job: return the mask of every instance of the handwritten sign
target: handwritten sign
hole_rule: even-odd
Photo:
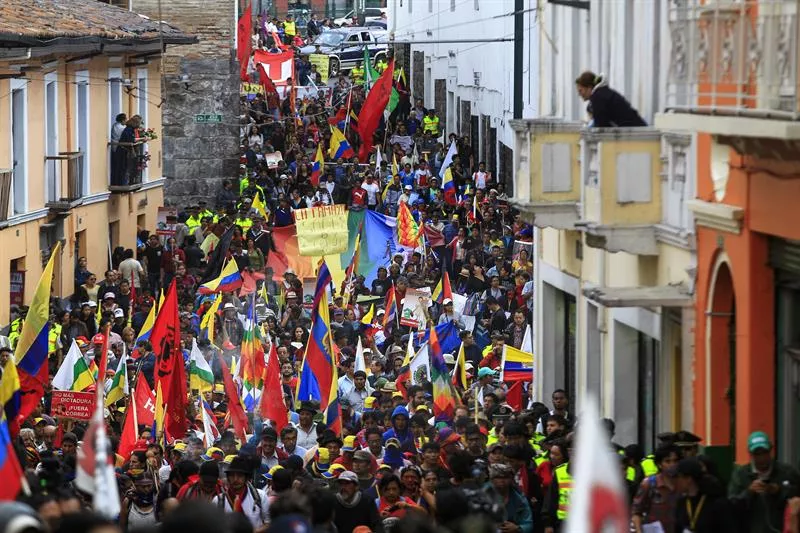
[[[298,243],[299,254],[305,256],[315,256],[337,254],[347,250],[349,237],[348,233],[347,212],[343,204],[309,208],[294,211]]]
[[[159,207],[157,213],[156,230],[156,234],[162,236],[174,236],[178,212],[176,207]]]
[[[263,86],[259,84],[253,83],[242,82],[240,85],[240,94],[252,97],[258,94],[263,94],[264,92]]]
[[[309,60],[310,64],[316,66],[316,70],[320,75],[322,83],[327,84],[329,79],[330,61],[330,56],[323,54],[309,54]]]
[[[78,392],[72,391],[52,390],[51,410],[56,417],[86,421],[90,420],[94,410],[96,399],[96,394],[91,392]]]

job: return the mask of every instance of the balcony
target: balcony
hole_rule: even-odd
[[[671,63],[669,71],[666,112],[656,116],[656,126],[665,130],[706,132],[717,136],[718,142],[731,146],[739,152],[786,160],[800,159],[800,43],[800,7],[796,0],[709,0],[704,3],[697,1],[669,3],[671,42]]]
[[[574,224],[579,218],[579,205],[581,197],[579,163],[581,124],[550,119],[513,120],[511,124],[516,133],[516,146],[515,153],[519,155],[516,170],[514,202],[516,207],[533,219],[534,224],[539,227],[550,227],[558,229],[574,229]]]
[[[658,255],[656,227],[662,220],[661,153],[661,132],[650,128],[609,128],[605,129],[586,129],[582,134],[581,170],[583,182],[583,218],[574,225],[586,234],[586,245],[612,252],[625,252],[638,255]]]
[[[84,187],[84,152],[61,152],[56,156],[45,156],[46,171],[48,176],[55,176],[48,184],[48,197],[57,199],[49,201],[45,204],[52,212],[63,213],[82,203]]]
[[[111,161],[111,184],[108,188],[111,193],[126,193],[138,190],[142,187],[143,172],[147,165],[149,160],[149,156],[144,150],[143,145],[138,145],[133,148],[133,152],[128,153],[124,160],[117,159],[112,156]]]

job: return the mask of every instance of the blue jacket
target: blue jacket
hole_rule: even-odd
[[[397,438],[400,442],[401,446],[407,442],[412,441],[413,437],[411,433],[408,421],[410,419],[408,411],[405,406],[402,405],[395,408],[391,417],[393,427],[384,432],[383,437],[384,444],[389,438]],[[400,434],[394,427],[396,417],[401,416],[401,415],[406,417],[407,423],[406,429]]]

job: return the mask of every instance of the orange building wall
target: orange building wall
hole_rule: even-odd
[[[695,333],[696,342],[695,373],[695,432],[703,436],[706,444],[725,445],[729,443],[730,429],[728,393],[729,376],[728,341],[724,332],[720,335],[720,325],[726,318],[708,316],[713,269],[719,257],[725,257],[730,269],[735,299],[736,321],[736,402],[735,438],[737,463],[747,461],[746,439],[751,431],[762,430],[775,436],[775,371],[774,294],[773,270],[768,266],[768,233],[784,236],[800,230],[800,224],[790,222],[789,217],[797,219],[796,210],[780,208],[800,195],[800,182],[770,178],[761,173],[753,173],[743,166],[745,159],[732,152],[730,160],[730,172],[723,203],[745,208],[745,216],[741,235],[736,235],[701,227],[697,228],[698,275],[696,289],[697,322]],[[708,135],[700,135],[698,147],[698,199],[715,201],[710,173],[710,139]],[[706,374],[706,357],[711,357],[710,376]],[[710,402],[710,421],[707,417],[707,402]],[[706,345],[707,335],[711,335],[710,349]],[[713,325],[707,333],[709,320]]]

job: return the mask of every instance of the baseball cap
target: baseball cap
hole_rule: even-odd
[[[345,481],[354,483],[358,483],[358,477],[354,472],[347,470],[339,474],[338,479],[340,482]]]
[[[368,451],[364,450],[357,450],[354,454],[353,459],[354,461],[358,461],[371,462],[371,455]]]
[[[495,371],[489,368],[485,367],[479,369],[478,373],[478,377],[481,378],[488,376],[493,376],[495,375]]]
[[[114,310],[114,317],[116,318],[120,317],[124,317],[124,312],[122,309],[118,308]]]
[[[451,304],[453,303],[452,299],[448,298],[445,298],[442,303],[445,305]]]
[[[112,292],[107,292],[106,294],[105,292],[103,299],[107,299],[112,298],[110,299],[115,299],[116,295]]]
[[[92,339],[92,343],[95,344],[102,344],[105,342],[105,338],[103,334],[97,333]]]
[[[768,451],[771,450],[771,444],[770,440],[768,436],[765,432],[761,431],[755,431],[749,435],[748,440],[748,450],[751,454],[759,450],[764,450]]]

